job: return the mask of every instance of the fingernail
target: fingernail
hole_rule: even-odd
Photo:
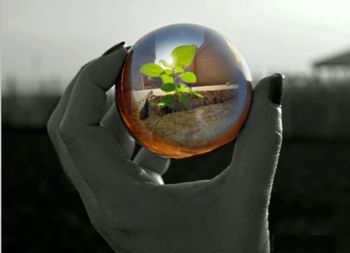
[[[123,42],[121,42],[115,45],[109,49],[104,53],[101,55],[103,56],[107,55],[111,53],[117,49],[125,44],[124,40]]]
[[[281,105],[282,101],[283,93],[283,84],[284,76],[281,74],[277,73],[273,75],[272,75],[270,80],[269,89],[269,93],[268,97],[271,102],[277,105]]]

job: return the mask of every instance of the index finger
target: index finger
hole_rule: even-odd
[[[104,113],[106,98],[106,92],[114,85],[122,67],[127,54],[127,50],[123,47],[124,43],[123,41],[122,43],[118,44],[119,47],[113,51],[98,58],[90,63],[80,74],[76,81],[76,84],[73,90],[62,124],[68,123],[70,126],[74,125],[78,125],[81,127],[85,125],[99,125]]]
[[[126,56],[127,52],[123,46],[124,43],[120,43],[118,48],[109,53],[100,57],[93,61],[84,68],[79,75],[74,86],[64,115],[59,127],[59,133],[68,149],[70,155],[81,172],[82,175],[87,181],[96,183],[100,186],[108,186],[108,182],[115,184],[119,181],[121,186],[126,184],[125,177],[128,177],[133,170],[128,170],[130,163],[123,158],[121,148],[108,129],[99,126],[104,113],[106,98],[106,92],[114,83],[121,69]],[[126,169],[129,173],[123,173]]]

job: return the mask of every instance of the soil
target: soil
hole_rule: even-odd
[[[160,108],[158,105],[165,93],[159,89],[138,91],[135,95],[137,103],[137,109],[132,117],[139,118],[135,121],[139,122],[139,129],[144,128],[148,129],[149,138],[163,139],[175,146],[178,145],[190,148],[200,147],[210,145],[216,141],[218,137],[222,136],[230,130],[239,116],[238,107],[238,93],[237,86],[229,85],[217,85],[213,86],[207,86],[195,87],[196,91],[205,97],[203,98],[191,97],[189,105],[187,108],[180,104],[172,104],[172,107],[165,110]]]
[[[153,134],[172,142],[189,147],[193,147],[205,145],[213,141],[221,134],[225,133],[231,127],[237,116],[236,98],[233,96],[223,96],[220,100],[216,99],[211,100],[210,95],[206,98],[199,102],[200,98],[194,99],[192,105],[192,109],[186,110],[182,110],[169,113],[155,109],[154,108],[154,104],[161,98],[157,97],[149,99],[148,105],[149,115],[143,121],[146,127],[151,130]],[[219,101],[216,103],[213,101]]]

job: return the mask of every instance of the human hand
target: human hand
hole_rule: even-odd
[[[282,76],[276,75],[262,79],[254,88],[254,97],[250,113],[244,127],[238,137],[231,163],[221,174],[210,180],[164,185],[161,176],[169,166],[170,160],[156,155],[142,148],[132,161],[130,160],[134,150],[134,141],[127,133],[114,106],[103,116],[106,97],[105,92],[113,86],[127,54],[123,44],[119,44],[100,57],[85,65],[69,85],[48,122],[48,132],[57,152],[64,170],[78,191],[93,225],[116,252],[150,252],[154,253],[221,252],[269,252],[268,217],[268,207],[274,174],[277,164],[282,137],[281,112],[280,104],[282,83]]]

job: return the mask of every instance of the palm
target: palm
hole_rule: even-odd
[[[262,242],[267,243],[267,237],[260,238],[267,235],[261,233],[267,225],[259,214],[261,209],[249,210],[243,205],[247,200],[238,199],[240,194],[232,194],[231,198],[237,201],[229,201],[220,193],[222,189],[220,179],[210,181],[204,181],[172,185],[157,185],[146,183],[138,185],[137,189],[122,201],[112,196],[102,209],[106,211],[106,220],[109,229],[106,238],[114,238],[110,241],[119,242],[112,246],[121,252],[127,252],[133,250],[132,252],[226,252],[223,250],[245,247],[245,252],[258,252]],[[245,232],[248,236],[249,243],[240,239]],[[113,189],[111,193],[115,197]]]

